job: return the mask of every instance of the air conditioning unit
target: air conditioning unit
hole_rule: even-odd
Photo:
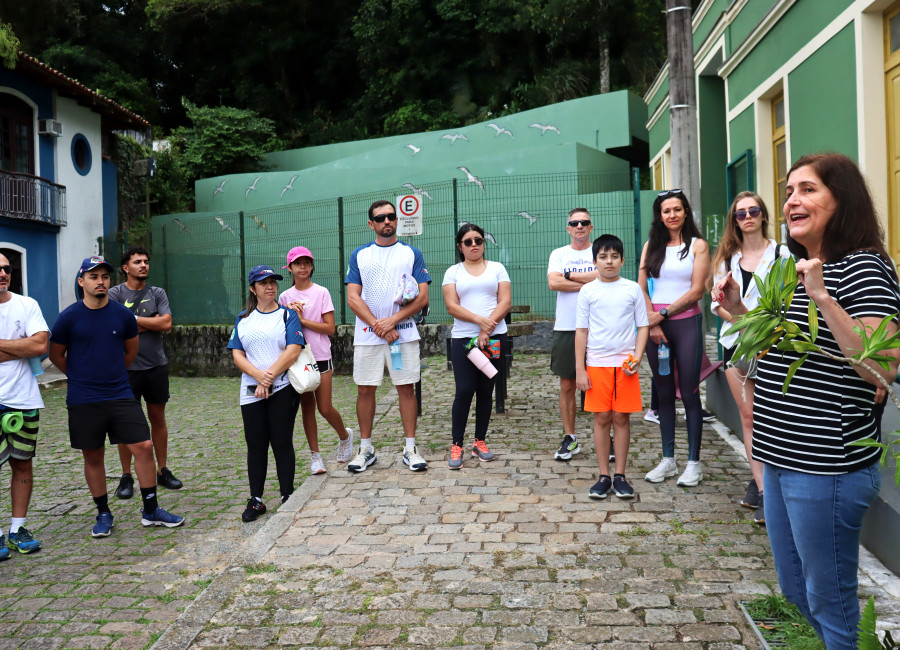
[[[42,119],[38,121],[38,133],[42,135],[49,135],[57,137],[61,137],[63,132],[61,123],[52,119]]]

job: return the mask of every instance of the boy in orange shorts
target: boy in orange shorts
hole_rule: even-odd
[[[605,233],[594,241],[592,251],[599,277],[582,287],[577,302],[575,344],[576,386],[585,392],[585,410],[594,413],[594,445],[600,471],[599,480],[590,488],[589,497],[596,499],[606,498],[612,489],[621,498],[633,498],[635,492],[624,477],[630,439],[630,414],[643,411],[637,371],[645,350],[649,329],[644,297],[638,284],[619,275],[624,262],[624,247],[620,238]],[[613,478],[609,477],[610,424],[614,430],[615,472]]]

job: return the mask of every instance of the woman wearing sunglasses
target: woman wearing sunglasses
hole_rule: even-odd
[[[709,265],[709,249],[694,221],[689,203],[681,189],[660,192],[653,204],[653,214],[648,241],[644,245],[639,270],[639,282],[645,294],[650,329],[647,354],[658,392],[663,457],[659,465],[645,475],[646,480],[655,484],[678,473],[675,457],[675,408],[676,392],[674,367],[665,363],[660,369],[659,350],[665,345],[678,369],[679,388],[684,406],[688,432],[688,462],[678,481],[679,486],[696,486],[703,478],[699,455],[702,433],[702,411],[699,390],[700,367],[703,351],[702,316],[698,301],[703,296]],[[652,303],[648,291],[648,281],[652,277],[654,289]]]
[[[719,283],[729,274],[738,283],[742,303],[747,310],[755,308],[759,300],[759,292],[753,274],[764,280],[769,271],[778,259],[791,256],[787,247],[778,245],[774,240],[765,238],[769,224],[769,215],[763,200],[755,192],[745,191],[736,196],[726,216],[725,228],[712,262],[713,275],[707,282],[708,289]],[[738,333],[720,336],[720,343],[724,349],[724,359],[727,365],[726,378],[740,413],[744,444],[750,464],[752,476],[740,505],[756,509],[755,522],[765,524],[763,496],[763,464],[752,459],[753,403],[757,364],[743,361],[732,364],[731,360]],[[727,331],[734,316],[717,302],[714,295],[710,310],[723,320],[721,332]]]
[[[451,335],[451,358],[456,386],[455,398],[452,407],[452,446],[448,464],[450,469],[460,469],[463,464],[463,447],[464,435],[473,395],[476,399],[475,434],[471,455],[482,461],[493,461],[494,455],[488,448],[485,441],[491,414],[494,378],[488,378],[467,356],[467,344],[474,338],[479,349],[500,348],[500,357],[490,359],[493,366],[498,367],[507,348],[507,325],[504,319],[511,306],[511,283],[506,270],[502,264],[484,259],[485,247],[484,230],[479,226],[466,223],[460,228],[456,236],[456,246],[459,263],[447,269],[442,284],[443,295],[448,312],[454,319]]]

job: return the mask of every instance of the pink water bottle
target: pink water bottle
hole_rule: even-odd
[[[467,356],[472,363],[489,378],[493,378],[497,374],[497,370],[482,350],[477,347],[473,347],[468,353]]]

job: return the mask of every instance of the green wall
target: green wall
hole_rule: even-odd
[[[794,160],[805,154],[827,150],[843,153],[856,161],[858,156],[855,41],[854,26],[851,23],[788,75],[788,85],[790,121],[790,150]]]
[[[729,161],[747,149],[755,150],[755,132],[754,109],[752,104],[729,123],[730,143],[730,150],[728,156]]]
[[[708,215],[722,214],[727,210],[725,194],[725,166],[728,162],[727,149],[727,132],[724,81],[717,77],[704,77],[699,77],[698,88],[698,116],[704,126],[700,132],[699,145],[701,177],[701,193],[704,218]]]
[[[693,46],[695,51],[699,48],[712,30],[719,18],[728,8],[733,0],[711,0],[705,4],[711,4],[711,6],[695,29],[693,35]]]

